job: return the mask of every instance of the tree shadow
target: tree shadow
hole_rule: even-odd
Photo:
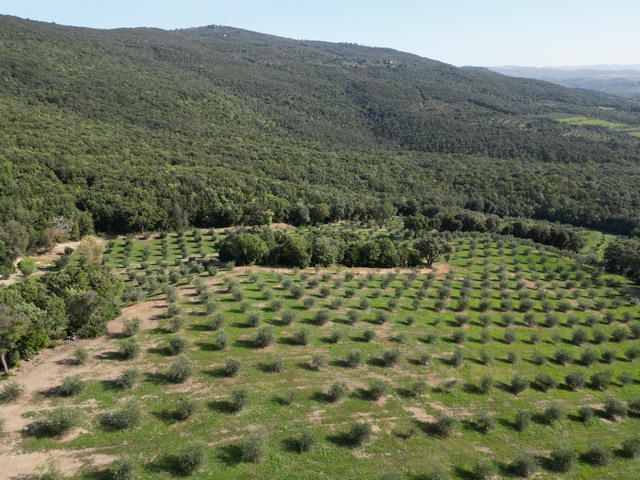
[[[204,342],[196,342],[195,345],[196,346],[202,351],[211,352],[217,352],[223,350],[218,348],[214,345],[215,344]]]
[[[236,466],[242,462],[242,445],[234,443],[232,444],[224,445],[218,449],[217,458],[223,465],[230,466]]]
[[[247,339],[237,339],[234,343],[235,346],[241,347],[247,349],[253,349],[255,348],[255,344],[253,340]]]
[[[160,346],[162,347],[152,347],[147,349],[147,352],[151,354],[156,354],[164,356],[172,356],[172,354],[169,348],[164,346]]]
[[[158,419],[167,425],[171,425],[178,422],[178,420],[174,411],[165,408],[165,409],[158,411],[152,411],[151,414]]]
[[[354,440],[348,432],[337,432],[337,433],[329,435],[326,437],[328,441],[339,447],[347,448],[351,448],[356,445]]]
[[[145,380],[154,385],[162,386],[163,385],[167,385],[171,383],[168,375],[164,373],[154,372],[144,372]]]
[[[330,395],[320,390],[316,390],[309,397],[311,400],[323,403],[334,403],[334,398]]]
[[[230,414],[238,411],[234,404],[230,401],[226,400],[214,400],[207,403],[209,409],[222,413]]]

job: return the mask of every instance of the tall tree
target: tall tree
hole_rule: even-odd
[[[24,314],[14,311],[7,305],[0,305],[0,358],[5,376],[8,374],[8,367],[6,359],[6,355],[15,348],[17,343],[27,330],[30,323],[28,318]]]

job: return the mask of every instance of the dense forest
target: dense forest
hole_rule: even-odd
[[[555,122],[555,114],[575,114],[633,126],[640,125],[640,105],[623,99],[573,90],[539,81],[511,78],[491,72],[463,69],[393,50],[352,45],[290,40],[231,28],[213,26],[186,30],[126,29],[108,31],[66,27],[1,16],[0,27],[0,264],[10,270],[12,259],[31,246],[43,246],[96,231],[118,233],[203,226],[255,225],[284,221],[299,225],[346,219],[383,221],[393,215],[456,215],[464,209],[488,215],[543,219],[624,234],[639,231],[640,138],[604,127]]]

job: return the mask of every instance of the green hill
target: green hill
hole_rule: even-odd
[[[71,220],[77,230],[89,230],[90,219],[98,230],[114,232],[261,223],[265,217],[288,222],[292,208],[299,200],[310,206],[326,204],[331,213],[327,219],[371,218],[386,203],[408,215],[431,207],[468,208],[505,216],[537,217],[627,234],[640,223],[638,194],[640,138],[600,125],[562,123],[554,119],[575,116],[640,127],[640,107],[631,101],[573,90],[535,80],[517,79],[485,71],[462,69],[398,51],[353,45],[290,40],[226,27],[209,27],[172,31],[149,29],[96,30],[61,26],[0,16],[0,222],[15,220],[27,227],[31,245],[60,216]]]

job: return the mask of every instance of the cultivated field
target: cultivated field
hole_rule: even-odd
[[[107,250],[108,262],[126,278],[130,297],[142,301],[124,308],[123,316],[112,323],[107,337],[64,345],[47,351],[20,369],[12,380],[26,389],[20,397],[0,406],[7,433],[0,454],[0,478],[15,478],[32,473],[51,455],[65,474],[79,478],[118,478],[111,462],[121,458],[120,473],[133,466],[135,478],[171,478],[179,475],[205,479],[274,478],[511,478],[536,474],[536,478],[638,478],[640,421],[640,327],[636,302],[639,292],[620,277],[607,275],[575,260],[517,239],[481,234],[449,237],[456,251],[451,261],[420,270],[379,270],[339,268],[294,270],[263,267],[213,266],[214,244],[225,232],[198,231],[111,241]],[[371,230],[370,234],[402,237],[404,232]],[[596,234],[586,249],[597,252],[602,246]],[[86,348],[86,362],[76,348]]]

